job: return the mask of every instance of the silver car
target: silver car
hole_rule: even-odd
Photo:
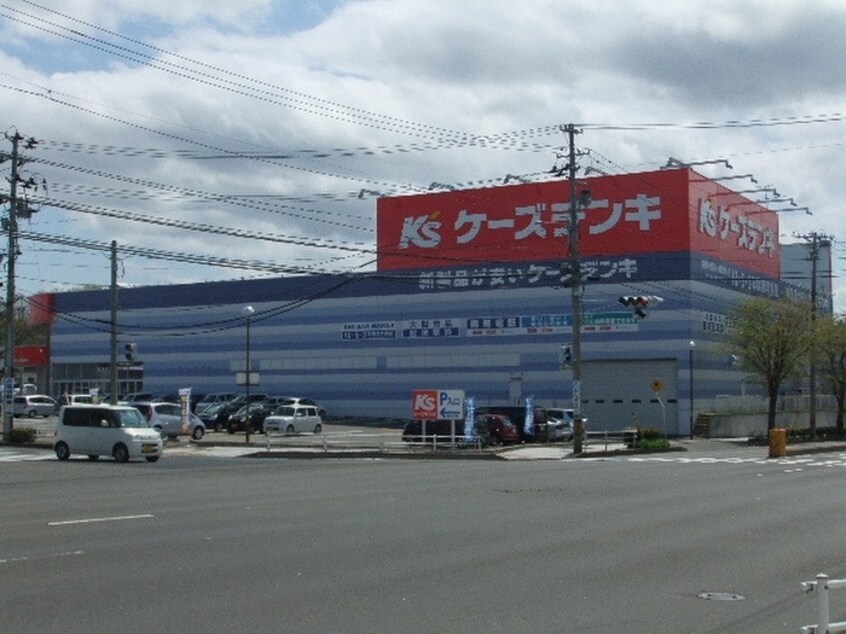
[[[56,400],[48,396],[42,395],[19,395],[14,397],[13,404],[13,416],[25,416],[31,418],[39,416],[52,416],[58,412],[58,404]]]
[[[549,441],[568,441],[573,439],[574,433],[574,414],[572,409],[558,408],[546,408],[547,424],[547,437]]]
[[[310,405],[282,405],[274,411],[272,415],[265,418],[263,425],[265,433],[273,431],[289,434],[308,431],[318,434],[322,433],[322,418],[317,407]]]
[[[144,415],[148,425],[170,439],[175,439],[181,435],[190,435],[193,440],[201,440],[205,433],[205,425],[199,417],[193,413],[187,411],[187,419],[183,419],[182,405],[168,402],[137,402],[130,405],[140,411]]]

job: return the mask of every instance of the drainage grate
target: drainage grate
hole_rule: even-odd
[[[717,601],[739,601],[746,600],[744,596],[739,594],[724,592],[703,592],[696,595],[701,599]]]

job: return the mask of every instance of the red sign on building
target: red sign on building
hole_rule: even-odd
[[[580,188],[590,189],[591,203],[579,211],[580,255],[586,257],[658,253],[696,253],[777,278],[779,273],[778,219],[775,213],[690,170],[676,169],[634,174],[580,179]],[[567,257],[570,210],[570,189],[567,180],[379,199],[377,213],[378,270],[417,269],[463,266],[495,262],[540,261]]]

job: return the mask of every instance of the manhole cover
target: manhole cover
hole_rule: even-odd
[[[697,595],[700,599],[719,601],[738,601],[745,600],[744,596],[738,594],[725,592],[702,592]]]

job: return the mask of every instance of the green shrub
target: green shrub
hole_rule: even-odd
[[[16,444],[30,443],[34,442],[36,435],[36,430],[33,428],[14,428],[10,431],[9,438],[10,442]]]
[[[638,427],[638,441],[645,440],[650,441],[662,439],[666,439],[663,430],[657,428],[651,427],[646,427],[644,428]]]
[[[638,449],[646,451],[662,451],[670,449],[671,445],[668,439],[662,437],[661,438],[651,439],[642,439],[638,442],[637,447]]]

